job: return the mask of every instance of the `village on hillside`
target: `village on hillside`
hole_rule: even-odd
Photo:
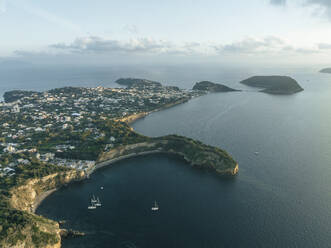
[[[68,87],[50,90],[45,92],[17,91],[6,92],[5,101],[0,103],[0,177],[10,177],[15,175],[17,168],[23,168],[33,163],[44,165],[51,164],[85,170],[94,166],[100,152],[109,150],[125,140],[132,139],[131,128],[125,123],[118,120],[139,113],[148,113],[168,105],[184,102],[202,93],[194,91],[181,90],[176,87],[165,86],[150,83],[133,85],[127,88],[106,88],[102,87],[90,88],[80,88]]]

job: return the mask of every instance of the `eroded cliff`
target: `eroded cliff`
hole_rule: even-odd
[[[164,137],[154,138],[150,138],[148,141],[135,144],[120,146],[113,149],[108,152],[101,154],[98,161],[97,168],[131,157],[153,153],[168,153],[177,155],[186,160],[192,166],[213,171],[221,175],[236,175],[239,169],[237,163],[228,153],[221,149],[203,144],[203,143],[195,140],[180,136],[174,135],[169,135]]]
[[[16,228],[8,227],[7,234],[0,242],[0,247],[8,248],[17,247],[32,248],[36,247],[57,248],[61,247],[61,230],[57,222],[34,214],[34,210],[38,202],[38,198],[49,191],[70,183],[74,181],[82,180],[86,177],[84,171],[70,170],[56,173],[40,178],[28,179],[24,184],[11,188],[7,199],[8,203],[5,215],[11,215],[18,220]],[[3,228],[0,223],[0,228]]]

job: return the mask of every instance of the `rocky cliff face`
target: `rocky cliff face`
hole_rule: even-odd
[[[85,173],[82,171],[71,170],[52,174],[39,179],[30,179],[23,185],[11,189],[10,192],[11,196],[9,200],[10,206],[15,210],[26,212],[26,216],[29,220],[28,224],[23,227],[19,230],[13,230],[13,236],[19,235],[25,239],[20,239],[14,246],[11,241],[11,237],[7,237],[7,239],[0,242],[0,247],[9,248],[33,248],[37,247],[56,248],[61,248],[61,230],[57,222],[34,214],[35,205],[38,201],[38,197],[41,197],[47,191],[58,188],[71,182],[81,180],[85,178]]]
[[[32,213],[35,206],[36,201],[39,196],[45,192],[60,187],[73,181],[82,180],[85,176],[83,171],[70,170],[65,172],[52,174],[42,178],[38,179],[32,179],[27,181],[24,185],[11,189],[10,194],[11,192],[10,205],[17,210],[26,211]]]
[[[172,135],[158,138],[153,138],[148,141],[140,143],[122,146],[115,148],[108,152],[101,154],[101,155],[98,161],[97,168],[116,162],[122,159],[152,153],[165,153],[174,154],[181,157],[194,167],[211,170],[220,175],[228,175],[233,176],[237,174],[239,169],[238,163],[233,160],[231,156],[221,149],[209,146],[185,137]]]

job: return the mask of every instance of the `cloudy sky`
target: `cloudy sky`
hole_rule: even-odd
[[[165,1],[147,0],[100,0],[96,1],[84,0],[59,0],[55,1],[35,0],[0,0],[0,58],[47,63],[123,63],[184,62],[197,61],[243,63],[310,63],[331,64],[331,0],[188,0],[169,0]]]

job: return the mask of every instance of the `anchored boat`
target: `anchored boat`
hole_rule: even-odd
[[[96,200],[95,206],[100,207],[102,206],[101,201],[100,202],[99,197],[97,197],[97,202]]]
[[[154,205],[151,209],[153,211],[158,211],[159,209],[159,207],[156,201],[155,200]]]
[[[96,207],[95,203],[91,202],[91,205],[88,206],[88,209],[96,209]]]

